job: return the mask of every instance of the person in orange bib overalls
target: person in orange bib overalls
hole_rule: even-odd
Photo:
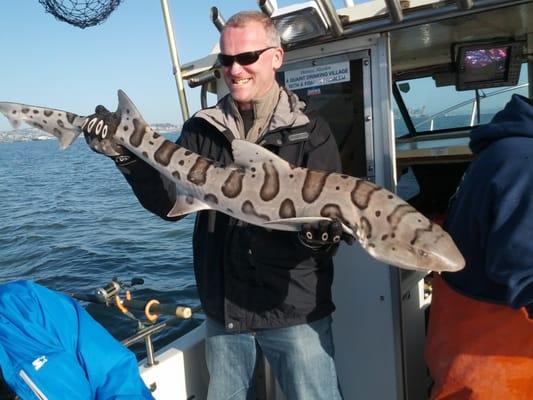
[[[533,399],[533,105],[531,100],[515,94],[511,100],[502,111],[498,112],[490,123],[472,130],[470,144],[474,157],[453,200],[445,226],[465,258],[466,266],[462,271],[434,276],[433,293],[425,352],[427,364],[434,383],[430,399],[462,400],[467,399],[493,400]]]

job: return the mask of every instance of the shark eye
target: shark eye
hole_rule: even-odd
[[[328,239],[328,233],[324,232],[326,233],[323,233],[321,237],[322,239],[322,241],[327,241]]]
[[[105,139],[106,135],[107,136],[108,131],[108,127],[106,124],[103,128],[101,137],[103,138],[101,139]]]

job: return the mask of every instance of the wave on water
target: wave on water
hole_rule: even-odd
[[[194,220],[193,214],[176,223],[165,221],[147,211],[139,204],[129,186],[111,161],[88,150],[83,141],[78,141],[65,151],[59,151],[56,140],[46,141],[19,142],[0,145],[0,202],[2,209],[0,216],[0,283],[23,279],[33,280],[51,289],[72,293],[92,293],[115,277],[126,283],[136,276],[144,279],[144,285],[134,287],[134,298],[143,299],[157,298],[161,301],[195,306],[199,305],[192,266],[191,238]],[[114,309],[95,304],[84,304],[89,312],[119,340],[134,334],[137,324]],[[202,317],[184,321],[154,337],[157,346],[167,343],[198,325]],[[140,358],[145,354],[142,346],[134,345],[133,349]]]

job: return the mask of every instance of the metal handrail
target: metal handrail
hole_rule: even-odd
[[[433,130],[433,123],[435,119],[441,116],[460,108],[464,106],[472,103],[472,111],[470,121],[470,126],[474,126],[474,120],[476,115],[477,109],[477,97],[467,100],[449,107],[444,110],[432,115],[425,119],[417,123],[414,127],[416,128],[430,121],[431,131]],[[489,93],[488,94],[484,93],[479,98],[487,98],[510,91],[513,91],[525,87],[529,86],[529,83],[525,83],[523,84],[511,87],[507,87],[503,89]]]
[[[413,9],[408,12],[403,13],[404,17],[401,22],[397,23],[391,20],[387,14],[351,23],[344,26],[343,36],[356,36],[375,33],[388,32],[412,26],[431,23],[436,21],[484,12],[517,5],[531,3],[531,0],[518,0],[512,1],[492,0],[477,0],[474,7],[467,9],[459,8],[456,3],[450,3],[437,8],[433,7],[427,7],[419,9]]]
[[[170,13],[167,0],[161,0],[161,4],[165,25],[171,58],[173,66],[173,74],[177,88],[183,121],[189,120],[189,112],[181,70],[181,66],[179,60]]]

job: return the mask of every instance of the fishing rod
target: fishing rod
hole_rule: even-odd
[[[199,311],[201,307],[191,307],[184,305],[165,303],[161,303],[158,299],[140,300],[135,300],[132,295],[129,289],[137,285],[142,285],[145,281],[141,278],[133,278],[129,284],[120,281],[114,277],[110,282],[101,288],[97,288],[94,294],[67,293],[72,297],[78,300],[109,306],[113,306],[121,312],[131,318],[139,320],[131,314],[130,309],[133,310],[143,311],[147,320],[152,323],[156,322],[160,315],[164,315],[176,317],[180,319],[188,319],[192,317],[193,313]],[[126,289],[125,294],[121,295],[122,289]]]

